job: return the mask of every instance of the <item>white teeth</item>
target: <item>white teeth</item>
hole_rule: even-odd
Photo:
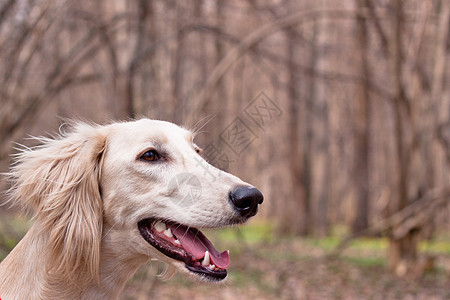
[[[209,266],[210,270],[214,271],[213,270],[215,269],[215,265],[214,264],[210,264]]]
[[[179,245],[181,245],[181,243],[177,238],[174,242]]]
[[[210,259],[209,252],[207,251],[205,251],[205,255],[203,260],[202,263],[203,266],[209,266],[210,264]]]
[[[230,250],[227,250],[228,256],[230,254]]]
[[[159,221],[155,222],[155,224],[153,225],[155,229],[159,232],[162,232],[166,230],[166,224],[161,221],[157,220]]]
[[[170,238],[174,237],[173,236],[173,235],[170,228],[169,228],[164,231],[164,235],[165,235]]]

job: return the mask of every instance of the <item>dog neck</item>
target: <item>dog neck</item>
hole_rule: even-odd
[[[46,271],[46,266],[48,263],[48,251],[45,251],[48,239],[39,229],[39,225],[35,223],[25,236],[0,265],[0,296],[6,299],[41,299],[51,296],[47,292],[48,287],[47,283],[48,274]]]
[[[2,263],[0,267],[0,297],[6,299],[116,299],[122,290],[127,281],[136,271],[138,267],[148,261],[148,257],[128,257],[123,249],[127,249],[127,245],[119,245],[123,247],[119,252],[119,247],[113,236],[107,234],[103,237],[101,245],[99,279],[85,282],[81,281],[75,282],[56,274],[51,268],[49,272],[50,256],[47,246],[48,236],[40,230],[40,225],[36,223]],[[80,274],[80,278],[84,275]]]
[[[123,244],[123,238],[119,238],[115,235],[118,232],[110,230],[106,224],[103,229],[103,235],[101,245],[101,255],[99,275],[99,282],[90,284],[82,294],[82,299],[116,299],[124,287],[128,279],[130,279],[140,266],[148,262],[149,257],[144,255],[140,256],[131,255],[129,251],[123,249],[129,249],[130,245],[128,244]]]

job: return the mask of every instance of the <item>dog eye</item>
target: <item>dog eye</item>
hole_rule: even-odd
[[[150,150],[141,155],[140,159],[151,162],[156,161],[160,159],[160,155],[154,150]]]

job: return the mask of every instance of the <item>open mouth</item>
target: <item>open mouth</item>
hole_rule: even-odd
[[[224,279],[227,275],[226,269],[230,263],[229,251],[220,252],[214,248],[212,244],[200,230],[171,222],[165,222],[158,220],[145,219],[138,223],[138,227],[141,234],[146,241],[158,250],[167,256],[176,260],[184,262],[187,269],[212,281],[219,281]]]

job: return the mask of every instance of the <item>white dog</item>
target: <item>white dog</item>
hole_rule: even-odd
[[[1,300],[21,299],[113,299],[117,297],[127,281],[139,267],[151,258],[158,258],[202,279],[218,281],[226,277],[230,259],[227,251],[219,252],[198,228],[210,228],[242,223],[256,214],[258,206],[264,199],[258,190],[234,176],[216,169],[210,165],[198,154],[202,151],[193,143],[192,133],[171,123],[146,119],[132,122],[116,123],[104,126],[89,125],[82,123],[75,124],[71,132],[55,139],[41,139],[44,145],[20,153],[9,174],[12,184],[11,192],[12,200],[33,211],[35,223],[19,244],[0,265],[0,296]]]

